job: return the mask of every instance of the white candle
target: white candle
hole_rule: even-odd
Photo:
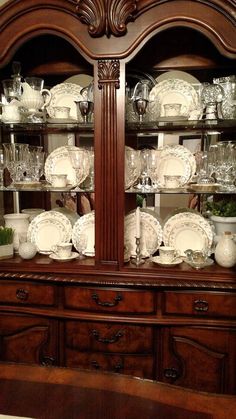
[[[140,207],[137,207],[136,210],[136,238],[140,238]]]

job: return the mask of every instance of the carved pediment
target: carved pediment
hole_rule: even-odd
[[[127,30],[127,23],[133,19],[133,15],[137,7],[137,0],[77,0],[78,4],[76,8],[78,15],[79,19],[84,23],[88,25],[88,30],[91,36],[99,37],[105,34],[108,38],[111,34],[117,36],[121,36],[125,34]]]

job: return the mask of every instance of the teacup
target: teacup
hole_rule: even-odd
[[[178,256],[178,254],[175,248],[167,246],[161,246],[159,249],[159,253],[160,259],[162,263],[170,263],[174,261]]]
[[[67,183],[67,175],[65,174],[52,174],[51,177],[51,183],[53,187],[66,187]]]
[[[69,119],[70,113],[70,107],[62,106],[58,106],[53,108],[54,116],[57,119]]]
[[[68,258],[71,256],[72,252],[72,243],[68,242],[63,242],[61,243],[56,245],[52,247],[52,249],[53,253],[57,256],[62,259]]]
[[[168,103],[170,104],[165,104],[163,105],[164,111],[164,116],[169,117],[177,116],[181,114],[181,106],[183,106],[179,103]]]
[[[188,259],[196,268],[201,266],[204,265],[208,258],[208,251],[204,250],[193,250],[189,249],[185,251],[185,255],[186,254]]]
[[[182,176],[178,175],[164,175],[164,183],[166,188],[180,188],[178,187],[182,186],[182,180],[183,182]]]

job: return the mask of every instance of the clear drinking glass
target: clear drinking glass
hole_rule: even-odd
[[[73,145],[72,147],[68,147],[68,151],[72,166],[74,168],[76,175],[77,188],[74,190],[81,191],[83,190],[79,187],[83,181],[84,181],[87,176],[85,176],[85,168],[90,166],[89,165],[89,156],[87,150],[80,148],[75,148]]]
[[[3,143],[4,154],[5,164],[10,174],[13,184],[17,182],[21,182],[25,180],[25,174],[27,170],[28,155],[29,151],[28,144],[14,143]]]

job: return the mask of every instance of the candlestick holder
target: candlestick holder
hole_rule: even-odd
[[[136,264],[134,265],[138,266],[144,263],[145,261],[141,258],[140,245],[140,238],[137,237],[135,238],[136,242],[136,257],[133,259],[131,259],[131,263]]]

